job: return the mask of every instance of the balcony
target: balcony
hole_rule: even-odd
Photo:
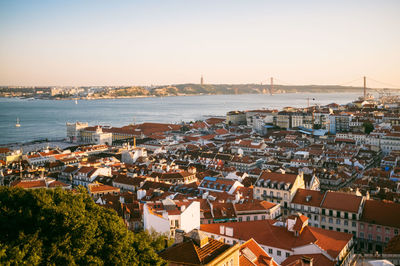
[[[261,197],[265,200],[270,199],[283,200],[283,199],[282,197],[267,195],[266,194],[262,194]]]

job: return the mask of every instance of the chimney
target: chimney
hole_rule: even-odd
[[[185,232],[183,230],[179,229],[175,229],[175,240],[174,244],[178,244],[184,242],[184,238]]]
[[[223,235],[225,234],[225,226],[221,225],[220,225],[219,229],[220,227],[220,234]]]

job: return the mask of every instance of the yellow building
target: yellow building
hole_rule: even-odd
[[[18,161],[20,160],[22,155],[21,150],[11,150],[7,148],[0,148],[0,160],[4,161],[7,164]]]

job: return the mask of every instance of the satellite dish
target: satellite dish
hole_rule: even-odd
[[[219,152],[223,152],[223,147],[220,147],[219,150]]]
[[[237,152],[238,154],[243,155],[244,152],[243,151],[240,147]]]

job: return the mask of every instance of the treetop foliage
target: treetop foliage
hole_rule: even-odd
[[[68,264],[73,265],[161,265],[165,264],[157,255],[155,251],[163,248],[163,237],[143,233],[134,234],[127,229],[123,221],[113,210],[109,210],[96,205],[86,193],[75,193],[58,189],[25,190],[17,188],[0,187],[0,264],[5,265],[23,264],[36,265],[41,264],[64,265]]]

